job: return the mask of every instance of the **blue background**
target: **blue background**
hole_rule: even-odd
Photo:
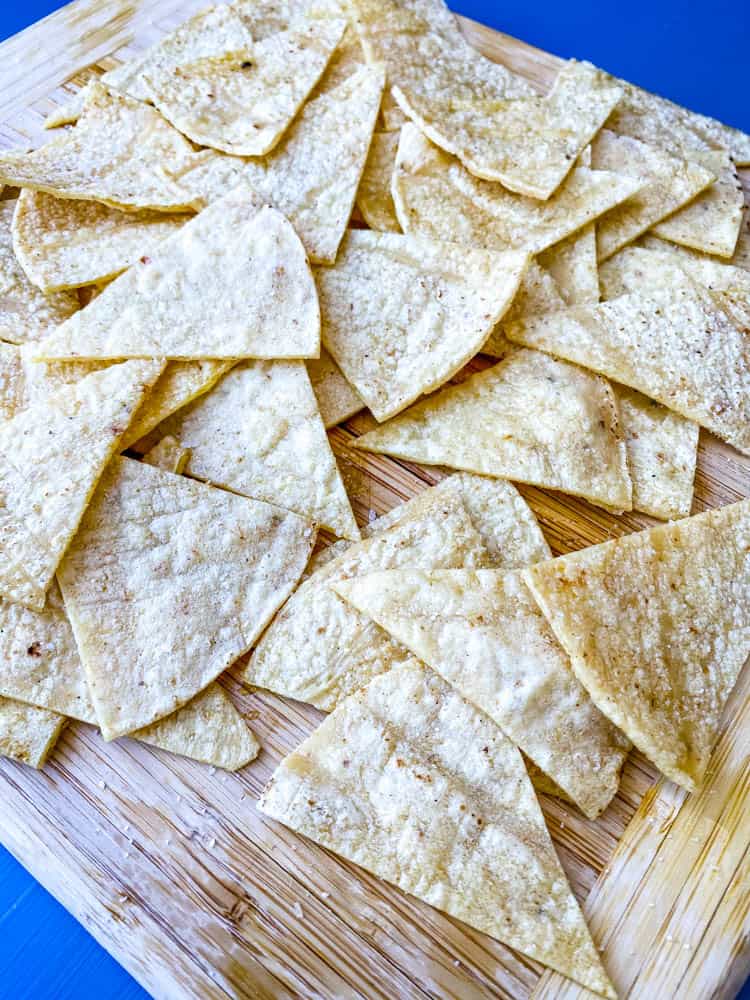
[[[630,0],[626,3],[537,0],[532,9],[529,0],[503,0],[502,11],[498,0],[450,0],[450,6],[456,11],[564,57],[585,58],[624,78],[750,132],[750,106],[748,73],[750,45],[750,3],[746,0],[714,0],[708,5],[690,0]],[[0,1000],[147,1000],[147,995],[118,964],[0,847]],[[52,0],[26,0],[22,3],[0,0],[0,39],[11,35],[63,5]],[[742,992],[742,1000],[750,1000],[750,983]]]

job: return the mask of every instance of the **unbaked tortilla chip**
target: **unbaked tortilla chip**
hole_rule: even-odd
[[[500,253],[397,234],[353,230],[345,238],[334,266],[316,268],[315,277],[320,301],[322,342],[379,422],[393,417],[416,399],[444,384],[480,350],[483,344],[512,301],[530,257],[520,250]]]
[[[0,201],[0,341],[20,344],[40,339],[79,309],[77,294],[69,292],[58,292],[47,294],[35,287],[24,272],[14,252],[12,236],[12,224],[16,200]]]
[[[46,594],[57,566],[72,538],[102,472],[113,455],[133,413],[164,366],[160,361],[138,361],[115,366],[92,374],[28,406],[0,426],[0,596],[38,610],[44,606]]]
[[[0,697],[0,756],[8,757],[38,769],[43,766],[56,743],[66,723],[65,717],[45,710]]]
[[[643,184],[639,179],[577,165],[552,197],[544,202],[509,192],[500,185],[474,178],[460,162],[436,147],[410,122],[401,130],[392,190],[397,217],[404,232],[436,239],[501,250],[520,249],[537,253],[553,245],[633,195]]]
[[[689,202],[714,182],[717,176],[697,163],[673,156],[663,150],[626,136],[621,136],[603,129],[592,143],[592,164],[594,168],[616,172],[640,183],[640,190],[597,221],[598,260],[605,260],[622,247]]]
[[[341,423],[362,409],[365,404],[356,390],[346,379],[338,366],[325,348],[321,348],[320,358],[306,361],[307,372],[316,398],[321,418],[326,429]]]
[[[401,231],[396,213],[391,190],[391,184],[399,141],[399,133],[395,131],[374,132],[365,166],[357,193],[356,204],[365,222],[372,230],[397,233]]]
[[[167,435],[159,441],[156,445],[143,455],[142,459],[145,463],[180,475],[184,470],[190,455],[189,450],[182,447],[174,437]]]
[[[435,675],[411,660],[347,699],[296,751],[282,761],[260,798],[259,810],[387,881],[607,997],[616,997],[556,854],[519,752],[497,727]]]
[[[632,509],[631,485],[614,394],[607,382],[594,374],[535,351],[515,351],[498,365],[477,373],[460,384],[446,388],[353,442],[356,447],[430,465],[440,465],[525,482],[580,496],[613,510]]]
[[[750,501],[745,501],[591,547],[530,568],[525,577],[557,636],[569,654],[576,673],[600,708],[666,776],[692,792],[701,784],[718,731],[722,710],[750,650]]]
[[[341,537],[357,540],[360,536],[341,476],[324,428],[306,369],[302,362],[278,363],[248,362],[235,366],[211,391],[160,424],[161,431],[173,435],[190,453],[186,473],[244,495],[278,505],[316,522]]]
[[[408,656],[405,650],[392,641],[384,632],[340,598],[329,586],[331,582],[377,570],[413,566],[428,568],[470,567],[487,565],[488,557],[458,491],[428,491],[411,502],[398,523],[345,550],[304,581],[288,601],[259,642],[240,678],[245,682],[331,711],[338,701]]]
[[[428,571],[406,568],[332,582],[334,590],[430,667],[491,720],[593,820],[605,809],[616,792],[630,744],[593,703],[571,669],[567,655],[557,641],[517,570],[510,573],[490,569]]]
[[[96,202],[57,198],[42,192],[23,190],[20,194],[13,219],[13,251],[29,281],[43,291],[49,293],[110,280],[140,259],[149,256],[160,243],[183,225],[190,216],[147,211],[125,212]],[[63,321],[73,310],[56,320],[54,325]],[[71,294],[70,301],[78,300]]]
[[[110,92],[101,83],[93,83],[87,88],[85,108],[75,127],[55,136],[46,144],[31,152],[9,150],[0,154],[0,183],[41,191],[63,198],[100,201],[114,208],[149,209],[172,212],[189,210],[193,207],[194,197],[168,176],[167,169],[174,171],[193,153],[190,144],[153,108],[125,96]]]
[[[506,336],[516,343],[542,350],[582,365],[638,391],[703,426],[746,454],[750,454],[750,343],[744,331],[738,328],[709,292],[686,275],[676,275],[668,287],[648,288],[597,305],[581,306],[504,326]]]
[[[115,458],[106,471],[59,570],[58,577],[104,739],[110,740],[135,731],[168,715],[192,699],[253,644],[302,575],[316,537],[313,525],[289,512],[195,482],[125,458]]]
[[[289,222],[276,209],[263,205],[247,185],[241,184],[222,199],[216,201],[159,246],[150,257],[144,258],[105,288],[97,298],[38,345],[38,359],[60,358],[113,359],[132,357],[165,357],[178,360],[254,357],[316,357],[320,349],[320,320],[316,290],[302,245]]]

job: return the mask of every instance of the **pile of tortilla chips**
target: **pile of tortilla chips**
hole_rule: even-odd
[[[472,49],[440,0],[236,0],[200,11],[137,58],[111,69],[49,118],[50,141],[0,156],[0,386],[0,754],[40,768],[69,721],[234,771],[253,760],[261,748],[219,678],[234,664],[233,679],[317,706],[330,716],[278,769],[258,804],[266,814],[604,997],[616,997],[552,844],[535,792],[559,796],[594,820],[609,806],[632,744],[691,792],[704,778],[723,710],[750,647],[750,500],[690,517],[701,427],[750,455],[750,217],[737,168],[750,163],[750,137],[574,60],[563,65],[548,94]],[[369,413],[335,434],[357,448],[456,472],[381,516],[359,525],[327,431],[365,408]],[[554,559],[529,506],[510,480],[567,494],[616,513],[636,510],[668,523]],[[319,528],[338,540],[313,552]]]

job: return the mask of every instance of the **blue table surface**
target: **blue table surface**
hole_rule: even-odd
[[[750,40],[750,5],[740,0],[715,0],[707,7],[692,0],[631,0],[626,4],[596,4],[579,0],[538,0],[532,7],[527,0],[505,0],[502,7],[493,0],[450,0],[450,6],[456,11],[564,57],[585,58],[640,85],[750,132],[750,104],[747,85],[747,53]],[[146,1000],[147,994],[8,853],[0,847],[0,1000]],[[5,38],[63,5],[52,0],[8,0],[0,5],[0,38]],[[750,1000],[750,983],[741,991],[741,1000]]]

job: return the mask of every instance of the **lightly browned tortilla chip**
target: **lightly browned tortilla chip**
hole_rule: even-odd
[[[0,697],[0,756],[8,757],[38,769],[42,767],[56,743],[67,721],[64,716],[2,697]]]
[[[570,655],[574,671],[600,708],[665,775],[692,792],[701,784],[718,731],[722,711],[750,649],[750,501],[741,502],[579,551],[530,568],[524,575],[560,642]]]
[[[489,720],[432,673],[410,660],[346,699],[296,751],[282,761],[259,800],[261,811],[411,894],[553,968],[606,997],[615,996],[554,849],[519,751]]]

